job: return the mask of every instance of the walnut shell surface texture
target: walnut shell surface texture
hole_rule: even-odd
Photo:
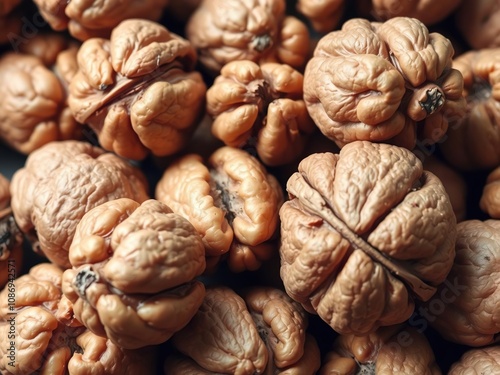
[[[230,62],[223,67],[221,72],[207,92],[207,111],[214,119],[211,132],[228,146],[250,149],[255,149],[257,155],[264,164],[271,166],[283,165],[295,160],[304,148],[308,135],[312,133],[315,126],[307,111],[303,98],[303,75],[288,65],[275,63],[264,63],[260,65],[248,60]]]
[[[341,29],[328,33],[320,39],[314,51],[314,56],[308,61],[304,74],[304,100],[311,116],[321,132],[341,146],[356,140],[389,143],[412,149],[418,145],[417,141],[426,145],[435,143],[445,135],[450,121],[461,118],[465,112],[465,100],[462,96],[463,80],[459,72],[451,67],[454,50],[450,41],[439,33],[430,33],[424,24],[416,19],[405,17],[396,17],[382,23],[359,18],[350,19],[343,24]]]
[[[165,362],[165,375],[208,374],[231,374],[242,375],[265,374],[293,374],[302,375],[315,374],[320,365],[320,351],[315,339],[307,333],[308,320],[307,315],[300,305],[289,298],[283,291],[269,287],[255,287],[238,294],[234,290],[224,286],[207,287],[207,294],[201,307],[187,326],[172,337],[173,347],[180,352],[170,355]]]
[[[270,258],[277,251],[278,243],[274,240],[279,228],[279,217],[278,212],[284,198],[282,189],[275,177],[267,171],[262,163],[245,151],[227,146],[223,146],[212,153],[206,161],[196,154],[185,155],[170,165],[164,172],[156,187],[155,197],[166,204],[175,212],[188,219],[202,236],[206,251],[207,261],[211,269],[223,260],[227,261],[228,266],[235,272],[258,269],[264,261]]]
[[[59,141],[49,143],[36,150],[29,155],[24,166],[16,171],[12,178],[11,187],[11,205],[17,225],[30,239],[35,250],[38,250],[52,262],[64,268],[72,267],[67,256],[78,222],[88,210],[109,200],[125,197],[141,202],[148,199],[148,183],[142,171],[115,155],[85,142],[75,141]]]
[[[497,345],[493,346],[468,350],[459,360],[453,364],[448,373],[448,375],[469,375],[496,374],[500,373],[500,346]]]
[[[280,208],[281,228],[281,276],[287,293],[309,311],[317,314],[338,333],[368,334],[379,327],[400,323],[409,318],[414,309],[414,299],[427,300],[436,292],[436,287],[445,280],[453,262],[456,231],[456,218],[447,194],[440,180],[430,172],[423,170],[420,160],[407,149],[392,145],[358,141],[344,146],[339,153],[319,153],[311,155],[302,160],[296,173],[292,174],[287,183],[289,199]]]
[[[197,60],[197,56],[194,48],[189,41],[171,32],[156,22],[138,19],[130,19],[122,22],[114,28],[109,39],[99,38],[92,38],[84,42],[78,52],[77,58],[79,70],[70,84],[68,103],[75,118],[83,124],[88,124],[96,133],[102,147],[126,158],[138,160],[143,159],[150,153],[159,156],[171,155],[179,151],[185,146],[197,125],[204,111],[206,86],[200,73],[193,70]]]
[[[73,303],[76,317],[95,334],[108,338],[118,346],[129,349],[134,349],[162,343],[187,324],[202,303],[205,292],[204,284],[194,279],[205,270],[204,246],[199,235],[190,223],[161,202],[151,199],[140,204],[127,198],[107,202],[90,210],[79,223],[69,252],[69,258],[73,267],[63,272],[63,294]]]
[[[489,173],[485,182],[479,204],[482,211],[488,214],[491,218],[496,219],[500,219],[500,167],[498,167]]]

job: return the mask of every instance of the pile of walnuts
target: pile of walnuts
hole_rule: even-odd
[[[339,0],[197,0],[99,1],[13,0],[0,5],[0,175],[0,373],[8,375],[49,374],[148,374],[322,374],[495,374],[500,372],[500,51],[497,1],[449,0],[445,1]]]

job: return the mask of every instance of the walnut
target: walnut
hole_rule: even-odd
[[[150,152],[160,157],[176,153],[185,146],[204,111],[206,86],[200,73],[193,70],[197,59],[196,53],[190,42],[169,31],[163,26],[152,21],[131,19],[122,22],[114,28],[109,39],[93,38],[84,42],[78,52],[77,58],[79,70],[70,84],[68,102],[73,115],[79,122],[87,124],[95,131],[103,148],[126,158],[139,160],[145,158]]]
[[[149,198],[147,180],[142,171],[115,155],[85,142],[73,141],[60,141],[46,144],[29,155],[24,166],[13,174],[11,185],[12,200],[11,205],[15,220],[21,231],[29,237],[35,250],[40,252],[52,262],[64,268],[72,267],[67,256],[78,223],[85,213],[92,208],[112,199],[126,197],[141,202]]]
[[[304,100],[311,116],[320,130],[341,147],[350,142],[357,140],[389,143],[412,149],[419,143],[426,145],[435,143],[445,136],[449,122],[462,117],[465,112],[465,100],[462,96],[463,80],[459,71],[451,67],[454,52],[451,42],[440,33],[430,33],[424,24],[416,19],[405,17],[396,17],[382,23],[359,18],[353,18],[345,22],[340,30],[332,31],[321,38],[314,51],[314,56],[308,61],[304,74]]]
[[[240,272],[246,270],[255,270],[278,249],[274,239],[279,229],[279,219],[278,212],[284,198],[282,189],[275,177],[268,172],[262,163],[245,151],[227,146],[218,149],[205,161],[199,154],[190,154],[180,157],[165,170],[156,187],[155,197],[169,206],[175,212],[189,220],[201,235],[206,249],[207,260],[211,271],[221,260],[225,260],[233,272]]]
[[[223,66],[234,60],[249,60],[257,63],[268,62],[274,62],[287,64],[296,69],[302,69],[309,55],[309,32],[307,26],[299,19],[286,13],[286,0],[203,0],[190,17],[186,26],[186,36],[192,43],[199,53],[199,60],[203,67],[211,74],[217,75]]]
[[[309,21],[314,30],[320,33],[326,33],[335,29],[340,23],[345,11],[346,5],[345,0],[326,0],[322,1],[312,0],[298,0],[296,3],[296,9],[301,14]]]
[[[445,280],[453,262],[456,231],[456,220],[451,204],[442,184],[436,176],[424,170],[419,159],[407,149],[386,144],[357,141],[346,145],[336,154],[327,152],[313,154],[302,160],[297,171],[287,181],[289,199],[280,208],[281,228],[281,276],[287,293],[312,313],[316,313],[336,331],[342,334],[367,334],[382,326],[397,324],[409,318],[413,311],[415,300],[428,300],[436,291],[437,286]]]
[[[495,345],[487,347],[470,349],[465,352],[457,362],[453,363],[447,375],[485,374],[493,374],[500,373],[500,346]]]
[[[205,270],[205,252],[201,237],[187,220],[172,212],[164,203],[150,199],[140,204],[128,198],[123,198],[103,203],[87,212],[78,224],[69,252],[69,259],[73,267],[63,273],[63,293],[73,304],[76,317],[90,330],[99,336],[106,337],[122,348],[133,349],[163,343],[189,322],[201,304],[205,293],[204,285],[194,279]]]
[[[320,351],[315,339],[307,333],[308,317],[299,304],[293,301],[281,290],[269,287],[254,287],[239,294],[231,288],[223,286],[212,286],[207,289],[206,296],[201,307],[187,326],[172,337],[172,344],[180,353],[168,356],[165,362],[165,375],[188,374],[273,374],[315,374],[320,365]]]
[[[303,98],[303,75],[288,65],[275,63],[264,63],[260,65],[248,60],[230,62],[222,68],[221,72],[207,92],[207,112],[215,118],[212,127],[212,131],[215,136],[229,146],[243,148],[249,150],[255,149],[257,156],[265,165],[272,166],[283,165],[295,160],[302,151],[308,136],[316,127],[309,116]]]
[[[499,27],[500,9],[496,0],[461,0],[460,5],[455,13],[455,22],[461,35],[469,45],[471,49],[493,48],[500,47],[500,31]]]
[[[500,167],[497,167],[488,174],[482,193],[479,204],[482,211],[486,213],[492,218],[496,219],[500,219]]]

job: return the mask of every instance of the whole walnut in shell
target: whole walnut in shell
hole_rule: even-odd
[[[11,185],[11,205],[15,220],[20,230],[30,238],[35,250],[40,252],[52,262],[64,268],[72,267],[68,258],[68,252],[78,223],[87,211],[109,200],[125,197],[141,202],[149,198],[147,180],[141,170],[115,155],[85,142],[73,141],[60,141],[46,144],[29,155],[24,166],[13,174]]]
[[[200,237],[192,225],[185,219],[174,213],[163,203],[150,199],[141,204],[126,197],[104,203],[87,212],[78,224],[69,252],[69,259],[73,267],[63,273],[63,293],[73,303],[75,315],[86,327],[99,336],[106,337],[122,348],[133,349],[163,343],[189,322],[201,304],[205,293],[205,286],[199,281],[195,280],[205,269],[204,247]]]
[[[275,238],[279,228],[279,217],[278,212],[284,198],[282,189],[275,177],[267,171],[262,163],[245,151],[227,146],[224,146],[214,151],[206,161],[199,154],[189,154],[181,157],[170,165],[164,172],[156,186],[155,197],[166,204],[174,211],[190,221],[202,237],[205,246],[209,271],[213,270],[220,261],[226,260],[232,271],[255,270],[278,249]]]
[[[102,147],[124,157],[137,160],[145,158],[150,153],[159,156],[171,155],[182,149],[188,141],[204,111],[206,86],[200,73],[193,70],[197,60],[196,52],[189,41],[171,32],[161,25],[152,21],[137,19],[130,19],[122,22],[114,28],[109,39],[93,38],[85,41],[79,49],[77,58],[79,70],[70,84],[68,102],[74,116],[79,122],[87,124],[95,131]]]
[[[500,296],[500,278],[498,270],[500,262],[500,221],[491,219],[486,221],[474,220],[461,221],[457,226],[456,255],[453,265],[445,283],[441,285],[435,297],[439,303],[432,299],[423,304],[419,311],[427,312],[429,323],[434,328],[447,340],[461,344],[476,347],[492,344],[497,341],[500,330],[500,321],[498,317],[498,307]]]
[[[464,170],[477,170],[497,167],[500,163],[500,48],[493,49],[471,50],[456,57],[453,62],[453,67],[462,73],[464,84],[463,95],[467,102],[467,113],[450,127],[446,137],[440,145],[443,154],[448,161],[457,168]]]
[[[69,1],[51,0],[34,0],[41,14],[53,30],[59,31],[68,30],[71,35],[80,41],[84,41],[93,37],[101,37],[108,38],[113,28],[123,21],[132,18],[140,18],[155,21],[159,20],[162,14],[163,10],[168,4],[170,0],[124,0],[116,1],[74,0]]]
[[[109,374],[124,374],[153,373],[156,353],[152,348],[134,351],[122,349],[105,338],[97,336],[85,329],[74,316],[71,303],[65,298],[61,291],[62,270],[54,264],[42,263],[32,267],[28,273],[19,277],[15,281],[15,302],[8,303],[8,286],[0,292],[0,332],[3,338],[9,339],[0,349],[0,372],[6,375],[61,374],[81,375],[90,374],[102,375]]]
[[[198,52],[201,65],[210,73],[217,75],[223,66],[234,60],[249,60],[257,63],[272,62],[287,64],[296,69],[302,69],[309,56],[309,32],[307,27],[302,21],[295,17],[287,14],[285,0],[203,0],[190,17],[186,26],[186,35]]]
[[[188,325],[172,337],[172,345],[180,354],[171,354],[165,361],[165,375],[206,374],[237,374],[242,375],[265,374],[315,374],[320,366],[320,352],[316,340],[307,332],[308,318],[306,313],[299,304],[293,301],[281,290],[269,287],[254,287],[239,294],[231,288],[223,286],[207,287],[206,296],[200,308]]]
[[[460,5],[456,11],[455,15],[456,25],[461,35],[470,46],[471,49],[493,48],[500,47],[500,30],[499,26],[500,14],[500,9],[496,0],[461,0]]]
[[[413,327],[401,325],[383,327],[368,335],[359,336],[353,335],[341,335],[335,340],[332,350],[328,351],[324,358],[321,369],[317,375],[326,375],[331,374],[340,375],[363,374],[391,375],[395,374],[404,375],[413,375],[417,374],[428,375],[441,375],[441,371],[438,366],[431,345],[425,336]]]
[[[496,374],[500,373],[500,346],[497,345],[487,347],[471,349],[465,352],[457,362],[453,363],[447,375],[489,374]]]
[[[492,218],[496,219],[500,219],[500,166],[489,173],[486,180],[482,193],[479,204],[482,211],[486,213]]]
[[[229,146],[242,148],[250,150],[255,149],[257,155],[264,164],[271,166],[286,164],[296,159],[303,150],[308,135],[313,132],[315,126],[308,113],[303,98],[303,75],[288,65],[275,63],[264,63],[260,65],[248,60],[230,62],[223,67],[221,72],[207,92],[207,111],[214,119],[212,126],[212,131],[215,136]]]
[[[53,35],[37,35],[24,44],[20,46],[20,52],[6,52],[0,58],[0,85],[4,88],[3,93],[0,97],[0,140],[21,153],[28,154],[48,142],[82,138],[82,129],[73,116],[67,104],[67,87],[72,77],[76,72],[76,55],[77,47],[61,40],[61,38]],[[46,48],[41,52],[39,45],[51,45],[50,49]]]
[[[289,199],[280,208],[281,228],[281,276],[287,293],[311,312],[317,314],[336,331],[342,334],[368,334],[379,327],[400,323],[409,318],[414,309],[414,300],[428,300],[436,291],[437,286],[445,280],[453,261],[456,230],[456,219],[446,191],[438,178],[424,169],[419,159],[407,149],[386,144],[357,141],[344,146],[337,155],[329,152],[313,154],[302,160],[297,170],[287,181]]]
[[[450,121],[461,117],[465,112],[465,100],[462,96],[463,80],[460,72],[451,67],[454,50],[450,41],[439,33],[431,33],[423,23],[414,18],[396,17],[382,23],[356,18],[346,21],[340,30],[332,31],[321,38],[314,51],[314,56],[308,61],[304,74],[304,100],[311,116],[320,130],[340,146],[358,140],[389,143],[412,149],[419,143],[434,144],[445,135]]]

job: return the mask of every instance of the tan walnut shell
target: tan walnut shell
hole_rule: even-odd
[[[77,58],[79,70],[70,84],[68,103],[75,118],[83,124],[87,124],[96,132],[100,145],[105,149],[127,158],[139,160],[151,153],[157,156],[164,156],[176,153],[185,146],[204,111],[206,86],[200,73],[193,70],[197,59],[196,51],[189,41],[171,32],[156,22],[138,19],[130,19],[122,22],[114,28],[109,39],[93,38],[84,42],[78,52]]]
[[[205,271],[205,252],[201,238],[191,224],[179,215],[173,213],[165,204],[152,199],[139,203],[126,197],[104,203],[87,212],[78,224],[69,252],[69,258],[73,267],[64,272],[62,289],[65,296],[73,303],[75,315],[88,329],[99,336],[106,337],[121,348],[134,349],[164,343],[176,332],[184,327],[194,315],[201,304],[205,293],[205,286],[195,278]]]
[[[492,49],[470,50],[460,55],[453,60],[453,67],[462,73],[464,84],[463,95],[467,102],[467,110],[465,115],[450,127],[445,139],[440,144],[443,155],[455,167],[462,170],[473,170],[493,168],[500,165],[500,54],[500,48],[490,48]]]
[[[258,64],[248,60],[230,62],[224,66],[207,92],[207,111],[214,119],[212,126],[212,133],[226,145],[245,149],[249,151],[255,150],[257,156],[265,165],[274,166],[286,164],[296,159],[303,150],[308,136],[316,128],[308,113],[303,98],[303,76],[300,72],[285,64],[271,63]]]
[[[450,121],[461,117],[465,112],[465,100],[462,96],[463,80],[459,72],[451,67],[454,50],[450,41],[439,33],[430,33],[424,24],[414,18],[397,17],[381,23],[355,17],[345,22],[340,30],[332,31],[321,38],[315,48],[313,57],[307,63],[304,74],[304,100],[311,116],[322,133],[337,143],[340,147],[355,140],[364,140],[389,143],[412,149],[420,143],[426,145],[435,143],[445,135]]]
[[[480,348],[468,349],[457,362],[453,363],[447,375],[487,374],[495,374],[500,373],[500,347],[497,343],[496,345]]]
[[[187,326],[172,337],[172,346],[181,353],[170,355],[165,362],[165,375],[208,374],[235,374],[242,375],[265,374],[315,374],[320,365],[320,352],[316,340],[307,332],[308,316],[299,304],[291,300],[283,291],[270,287],[255,287],[239,293],[229,287],[221,286],[208,287],[203,304]]]
[[[0,332],[6,340],[0,349],[0,372],[6,375],[59,374],[83,375],[90,374],[103,375],[108,374],[133,375],[141,372],[152,373],[156,353],[150,348],[139,351],[131,351],[122,349],[105,338],[99,337],[86,330],[74,316],[71,303],[65,298],[61,291],[62,270],[54,264],[41,263],[32,267],[27,274],[18,277],[15,281],[15,300],[12,304],[8,303],[9,287],[4,288],[0,293]],[[8,334],[13,334],[15,338],[9,338]],[[10,329],[14,326],[15,330]]]
[[[249,60],[259,63],[270,61],[287,64],[297,69],[303,69],[306,61],[309,56],[309,32],[307,26],[299,19],[286,13],[286,0],[203,0],[190,17],[186,26],[186,36],[195,47],[199,55],[199,61],[209,73],[217,75],[225,64],[235,60]]]
[[[446,280],[440,287],[436,295],[440,303],[430,300],[423,304],[419,310],[424,316],[428,316],[429,323],[446,340],[473,347],[483,346],[497,342],[500,329],[500,323],[498,307],[500,298],[500,274],[498,270],[500,262],[500,221],[492,219],[482,221],[474,219],[461,222],[457,224],[456,254],[452,268]]]
[[[500,166],[493,170],[489,173],[485,182],[479,204],[482,211],[488,214],[491,218],[496,219],[500,219]]]
[[[434,174],[423,170],[420,160],[407,149],[386,144],[357,141],[344,146],[337,155],[329,152],[313,154],[302,160],[297,171],[287,180],[288,199],[280,208],[281,228],[281,276],[287,293],[311,312],[317,314],[336,331],[342,334],[368,334],[379,327],[400,323],[409,318],[414,309],[414,299],[427,300],[436,292],[437,286],[445,280],[453,262],[456,231],[456,220],[451,204],[442,184]]]
[[[181,157],[170,165],[164,172],[156,186],[155,197],[166,204],[175,212],[188,219],[202,236],[206,251],[207,261],[210,271],[224,259],[234,272],[258,269],[265,260],[278,250],[275,238],[279,229],[279,209],[283,201],[283,191],[276,178],[268,172],[262,163],[245,151],[227,146],[219,147],[206,161],[199,154],[189,154]]]
[[[113,199],[125,197],[141,202],[149,198],[147,180],[142,171],[121,158],[89,143],[77,141],[59,141],[49,143],[32,152],[28,157],[24,166],[14,173],[11,183],[11,206],[17,225],[23,233],[29,237],[35,250],[40,252],[52,262],[64,268],[72,267],[68,258],[68,253],[77,225],[85,213],[94,207]]]
[[[324,357],[319,375],[326,375],[330,374],[341,375],[364,374],[391,375],[395,374],[404,375],[413,375],[417,374],[428,375],[441,375],[441,371],[438,365],[430,343],[426,337],[415,328],[403,325],[394,325],[396,326],[383,327],[368,335],[359,336],[351,334],[338,336],[334,341],[332,350],[328,351]]]

